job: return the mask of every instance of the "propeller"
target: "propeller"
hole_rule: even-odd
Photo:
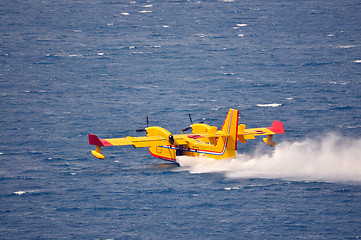
[[[192,119],[190,112],[188,115],[190,120],[191,124],[190,126],[181,130],[181,133],[185,132],[183,131],[187,131],[191,129],[192,129],[193,122]],[[203,121],[199,123],[204,123],[204,121]]]
[[[146,121],[147,129],[149,126],[149,118],[147,114],[146,116]],[[142,129],[136,129],[135,132],[142,132],[146,131],[146,128]]]
[[[187,131],[191,129],[191,127],[193,124],[192,118],[190,113],[188,114],[191,124],[190,126],[181,130],[181,134],[182,133],[185,131]]]

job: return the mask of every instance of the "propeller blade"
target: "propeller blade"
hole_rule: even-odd
[[[185,128],[182,130],[181,131],[182,134],[184,131],[187,131],[191,129],[192,129],[193,122],[192,119],[190,112],[188,115],[190,120],[191,124],[189,127]],[[198,123],[203,124],[206,122],[203,121]]]
[[[188,127],[180,131],[183,133],[185,131],[187,131],[191,129],[191,127]]]
[[[135,132],[142,132],[146,131],[146,129],[136,129]]]
[[[193,123],[192,118],[190,113],[188,114],[189,116],[189,118],[192,126]]]
[[[146,121],[147,129],[149,126],[149,117],[150,116],[146,115]],[[136,129],[135,132],[142,132],[146,131],[146,128],[142,129]]]

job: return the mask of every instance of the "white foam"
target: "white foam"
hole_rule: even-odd
[[[16,191],[18,192],[14,192],[14,194],[19,195],[25,194],[27,192],[25,191]]]
[[[357,63],[361,63],[361,60],[355,60],[352,62]]]
[[[339,48],[345,48],[346,49],[355,47],[355,45],[341,45],[343,46],[339,46]]]
[[[182,156],[177,159],[180,165],[182,170],[186,170],[192,173],[208,173],[217,172],[224,173],[226,177],[235,178],[273,178],[289,180],[319,181],[336,182],[354,182],[361,183],[361,139],[351,139],[334,134],[330,134],[321,138],[311,139],[307,139],[295,142],[285,142],[277,145],[273,152],[268,154],[261,154],[259,151],[252,155],[239,154],[235,159],[223,160],[215,160],[202,157],[195,158]]]
[[[275,107],[282,106],[282,104],[276,103],[273,103],[269,104],[258,104],[255,106],[262,107]]]

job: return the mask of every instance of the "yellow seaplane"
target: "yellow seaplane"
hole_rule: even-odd
[[[220,131],[216,126],[211,126],[204,123],[192,123],[191,115],[189,115],[191,123],[190,127],[182,130],[182,134],[172,134],[167,130],[161,127],[155,126],[151,126],[141,130],[135,131],[146,131],[147,135],[143,137],[133,137],[100,139],[95,135],[89,133],[89,145],[96,145],[96,149],[91,152],[97,158],[103,159],[105,158],[101,151],[101,147],[114,146],[131,145],[136,148],[141,147],[148,147],[151,155],[155,157],[174,162],[176,162],[176,158],[183,155],[196,157],[201,156],[212,158],[217,160],[235,158],[237,146],[237,140],[242,143],[246,143],[246,140],[255,139],[256,136],[267,135],[263,140],[267,145],[274,146],[277,144],[273,141],[273,134],[285,134],[282,122],[278,121],[274,121],[271,127],[267,127],[246,129],[246,125],[242,124],[238,125],[239,117],[239,111],[231,108],[228,113]],[[192,129],[192,134],[184,134],[184,131]],[[148,126],[148,117],[147,124]]]

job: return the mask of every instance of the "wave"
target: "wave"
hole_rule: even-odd
[[[361,139],[353,139],[334,134],[330,134],[322,137],[292,142],[285,142],[281,143],[270,153],[262,153],[259,148],[253,155],[242,154],[238,154],[235,159],[223,160],[219,161],[202,157],[195,158],[182,156],[177,160],[182,169],[194,173],[223,173],[226,177],[233,178],[257,178],[278,179],[304,181],[346,182],[361,182]]]
[[[273,103],[269,104],[256,104],[256,106],[261,107],[275,107],[282,106],[282,104],[276,103]]]

